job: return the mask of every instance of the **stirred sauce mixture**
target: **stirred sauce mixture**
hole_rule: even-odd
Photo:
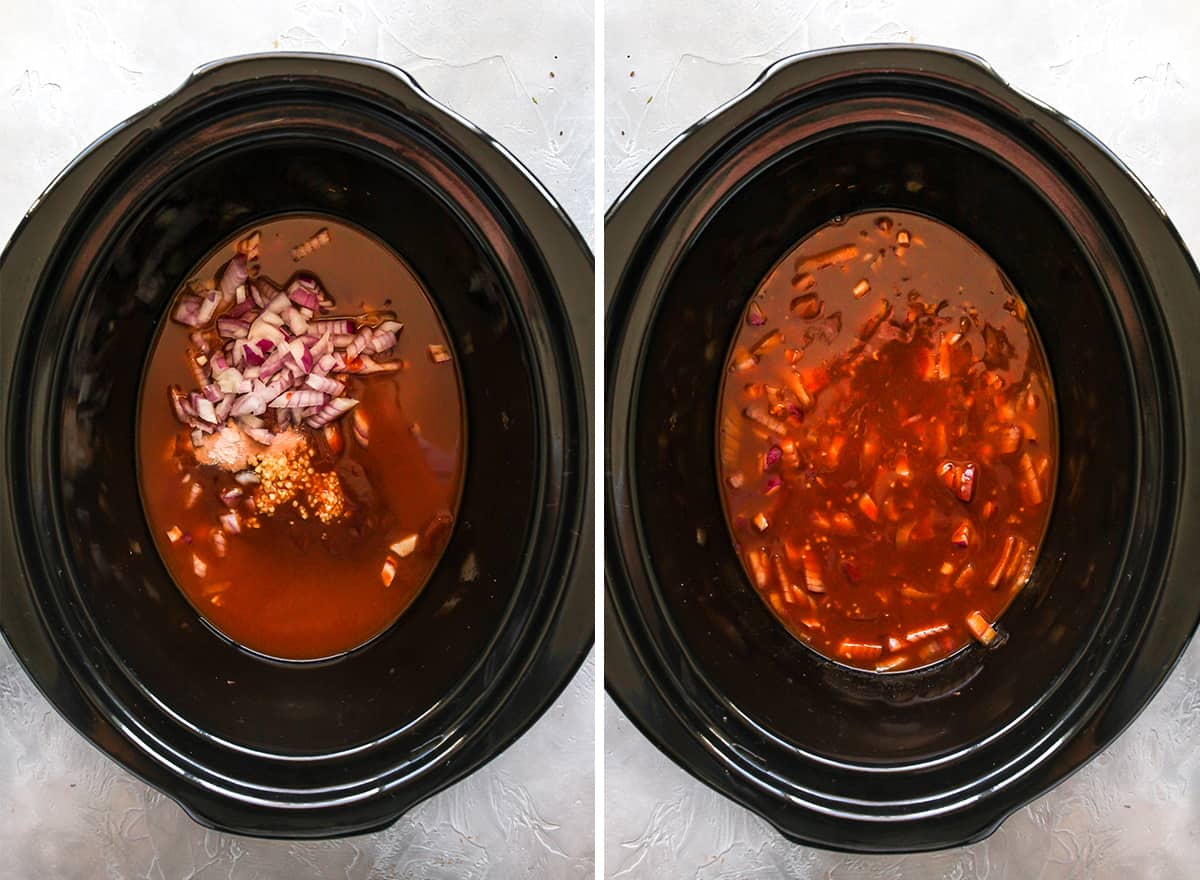
[[[747,306],[730,354],[719,403],[719,474],[728,524],[751,583],[789,631],[829,659],[873,671],[901,670],[926,665],[957,651],[973,638],[994,647],[1004,640],[996,620],[1029,580],[1051,508],[1057,449],[1054,397],[1045,357],[1022,300],[996,264],[969,240],[947,226],[923,216],[895,212],[856,215],[822,228],[800,243],[764,281]]]
[[[386,629],[415,598],[436,564],[453,528],[464,461],[464,414],[456,363],[441,320],[417,278],[395,254],[368,234],[325,218],[289,216],[248,229],[210,254],[175,298],[144,372],[138,423],[139,474],[144,505],[159,551],[174,579],[198,612],[231,640],[260,653],[283,659],[315,659],[349,651]]]

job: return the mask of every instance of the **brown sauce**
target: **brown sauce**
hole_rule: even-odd
[[[921,215],[859,214],[823,227],[801,242],[766,278],[747,305],[729,357],[719,403],[719,475],[727,521],[750,582],[785,627],[825,657],[860,668],[887,672],[923,666],[954,653],[974,638],[994,647],[1004,640],[995,622],[1028,581],[1051,510],[1057,451],[1054,398],[1047,363],[1024,303],[992,259],[955,230]]]
[[[280,289],[299,271],[316,277],[335,302],[330,316],[367,316],[388,309],[403,326],[393,350],[377,357],[390,371],[335,376],[358,406],[323,429],[296,424],[269,447],[245,441],[215,457],[207,452],[222,434],[215,430],[199,448],[169,402],[168,387],[195,388],[193,328],[166,319],[151,352],[142,383],[138,424],[139,473],[144,507],[160,554],[176,583],[199,613],[220,632],[242,646],[272,657],[300,660],[332,656],[358,647],[390,626],[414,600],[435,567],[451,531],[459,497],[464,463],[464,411],[453,348],[432,302],[411,270],[391,250],[361,231],[324,217],[287,216],[248,228],[210,253],[176,301],[218,274],[252,230],[259,233],[250,281],[269,278]],[[224,525],[232,508],[240,518],[236,534]],[[256,484],[239,484],[237,474],[255,470]],[[234,419],[228,419],[229,439],[238,439]]]

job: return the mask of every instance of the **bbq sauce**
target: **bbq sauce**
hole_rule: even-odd
[[[230,464],[233,456],[199,459],[189,428],[178,420],[169,401],[168,387],[195,388],[193,329],[166,318],[152,349],[139,393],[138,444],[140,486],[146,515],[159,552],[176,584],[203,618],[233,642],[271,657],[299,660],[329,657],[358,647],[389,627],[415,599],[436,565],[453,527],[464,469],[465,414],[453,348],[431,299],[404,260],[368,233],[326,217],[290,215],[248,228],[213,250],[180,290],[177,300],[220,273],[247,235],[258,232],[250,281],[261,278],[282,289],[299,272],[314,276],[335,302],[330,316],[367,316],[386,310],[403,324],[386,373],[335,376],[359,406],[323,429],[302,425],[288,433],[294,455]],[[250,453],[266,453],[266,448],[249,443]],[[230,511],[238,516],[231,532]]]
[[[718,471],[728,526],[750,582],[781,623],[796,637],[836,662],[876,671],[904,670],[938,661],[975,639],[996,647],[1004,638],[995,622],[1028,580],[1050,515],[1057,455],[1054,396],[1045,356],[1024,302],[993,260],[962,234],[925,216],[891,212],[854,215],[816,230],[783,259],[763,281],[747,305],[728,356],[719,404]]]

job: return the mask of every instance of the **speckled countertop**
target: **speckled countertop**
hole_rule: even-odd
[[[110,127],[177,87],[194,67],[218,57],[277,49],[338,52],[379,58],[407,68],[427,91],[498,138],[545,183],[590,242],[593,230],[593,17],[591,0],[528,2],[385,2],[381,0],[279,0],[140,3],[55,0],[33,3],[0,0],[0,242],[6,241],[27,208],[66,163]],[[590,658],[561,697],[525,736],[485,769],[422,805],[384,833],[331,842],[275,842],[233,837],[202,829],[168,799],[126,774],[68,727],[40,695],[0,640],[0,880],[114,880],[372,878],[586,878],[594,873],[594,667]]]
[[[941,44],[978,53],[1014,85],[1071,116],[1105,142],[1142,179],[1170,215],[1194,254],[1200,253],[1200,12],[1192,2],[1109,2],[1093,0],[966,2],[959,0],[805,0],[799,2],[690,0],[606,0],[605,139],[606,197],[611,202],[646,161],[683,129],[751,83],[768,64],[791,53],[847,43],[893,41]],[[605,744],[605,874],[612,878],[703,878],[707,880],[774,880],[780,878],[877,878],[889,880],[982,880],[1195,878],[1200,865],[1200,645],[1197,641],[1139,720],[1112,746],[1068,782],[1014,815],[989,839],[976,845],[936,854],[895,857],[850,857],[789,844],[757,817],[698,783],[651,746],[606,697]]]

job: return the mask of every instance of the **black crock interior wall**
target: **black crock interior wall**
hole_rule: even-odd
[[[81,604],[132,677],[187,722],[241,745],[284,752],[317,752],[371,741],[412,723],[450,692],[480,658],[508,614],[511,590],[524,563],[527,523],[537,501],[538,419],[534,377],[504,283],[493,258],[448,202],[394,164],[336,144],[293,137],[265,137],[187,169],[153,194],[109,252],[98,254],[71,332],[61,399],[61,510],[69,529]],[[393,628],[366,647],[330,663],[292,664],[266,661],[234,647],[204,624],[175,587],[156,554],[140,504],[135,466],[135,408],[144,360],[172,293],[210,247],[244,225],[274,213],[317,211],[345,218],[376,234],[410,262],[441,310],[455,345],[466,398],[468,449],[463,496],[454,535],[430,582]],[[465,584],[459,575],[473,553],[479,579]],[[270,560],[264,560],[263,577],[271,577]]]
[[[637,513],[665,607],[683,645],[711,686],[744,715],[796,746],[833,758],[871,763],[909,761],[941,754],[994,732],[1041,698],[1093,633],[1123,548],[1133,496],[1135,399],[1122,344],[1095,273],[1064,220],[1024,179],[970,145],[901,126],[835,135],[780,156],[730,195],[692,237],[663,292],[642,356],[631,456],[636,465]],[[748,296],[781,256],[808,233],[836,216],[874,209],[916,210],[946,222],[972,238],[998,262],[1028,303],[1048,355],[1058,400],[1060,455],[1054,511],[1032,583],[1002,619],[1011,641],[995,653],[973,648],[923,672],[881,678],[833,665],[785,632],[746,581],[725,526],[715,479],[715,406],[724,358]],[[699,546],[695,529],[705,529],[708,541]]]

